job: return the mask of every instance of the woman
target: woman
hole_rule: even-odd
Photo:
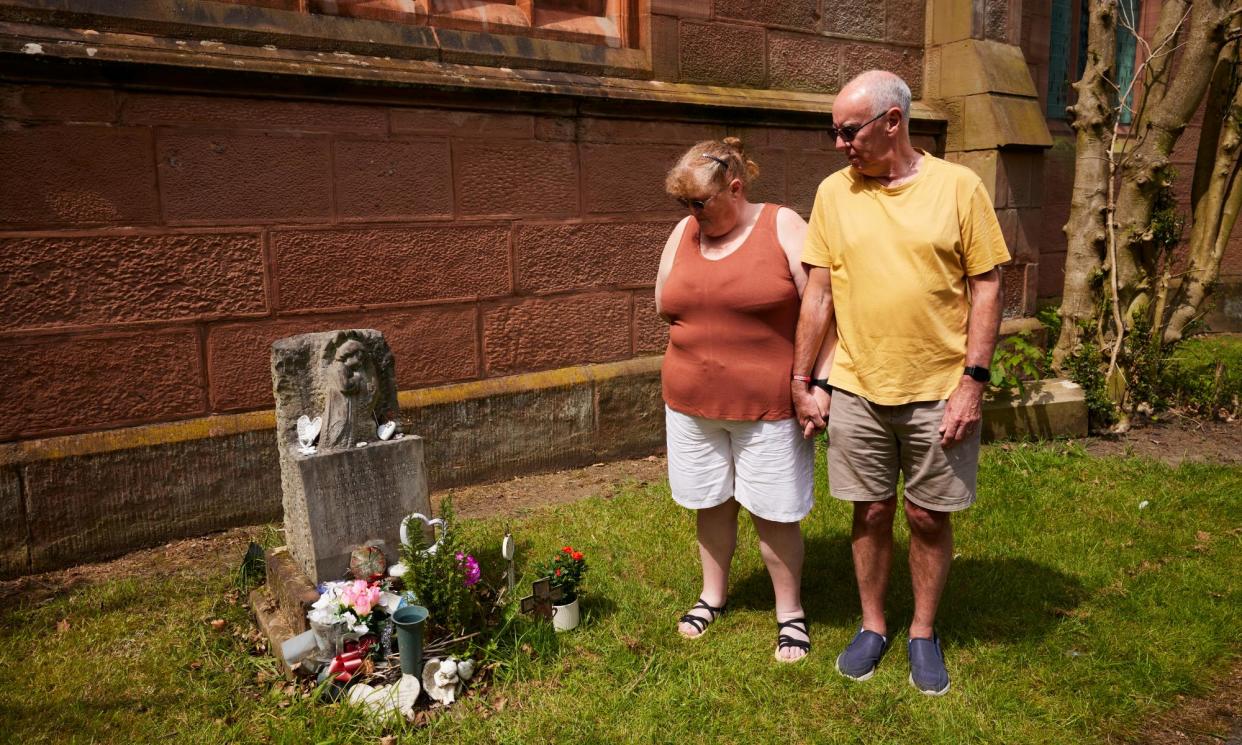
[[[739,507],[745,507],[752,517],[775,592],[778,645],[774,656],[784,662],[803,658],[810,650],[808,628],[799,597],[804,548],[799,524],[813,506],[813,445],[798,426],[790,396],[794,335],[806,276],[799,259],[807,224],[790,208],[747,201],[747,187],[758,175],[758,166],[746,158],[739,138],[698,143],[683,155],[667,176],[665,189],[691,212],[671,233],[662,255],[655,289],[657,311],[672,325],[662,371],[670,484],[675,502],[695,511],[703,580],[700,600],[680,619],[679,632],[690,639],[700,637],[725,610],[730,563],[735,548]],[[828,354],[821,352],[814,378],[826,377]],[[816,388],[816,399],[827,412],[827,392]]]

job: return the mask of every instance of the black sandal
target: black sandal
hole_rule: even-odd
[[[806,657],[807,655],[791,660],[780,658],[779,653],[782,649],[795,648],[803,650],[809,654],[811,646],[810,640],[802,640],[780,632],[784,627],[789,626],[795,630],[799,631],[809,637],[809,627],[805,617],[799,617],[783,622],[778,622],[778,646],[774,655],[780,662],[795,662]]]
[[[683,637],[692,639],[700,637],[706,630],[708,626],[724,614],[727,606],[727,601],[718,607],[710,606],[700,597],[697,602],[690,610],[705,609],[711,614],[710,618],[704,618],[688,612],[679,619],[679,623],[685,623],[694,627],[697,633],[692,636],[681,633]]]

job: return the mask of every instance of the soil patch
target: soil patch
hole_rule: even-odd
[[[1099,456],[1133,456],[1153,458],[1175,466],[1185,461],[1230,464],[1242,464],[1242,421],[1204,421],[1172,415],[1171,420],[1134,429],[1124,435],[1086,438],[1083,442],[1089,453]]]
[[[1176,696],[1176,706],[1163,714],[1145,722],[1140,729],[1142,734],[1131,739],[1117,740],[1113,742],[1152,745],[1242,745],[1242,660],[1234,661],[1228,673],[1221,678],[1213,692],[1201,697]]]
[[[639,487],[666,479],[667,465],[664,455],[654,455],[641,459],[597,463],[585,468],[522,476],[501,482],[452,488],[432,495],[433,506],[437,508],[444,497],[451,496],[455,514],[462,518],[507,517],[521,517],[537,509],[576,501],[591,496],[611,497],[627,485]]]

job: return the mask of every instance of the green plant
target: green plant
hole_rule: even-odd
[[[1187,340],[1174,351],[1163,371],[1162,388],[1170,403],[1197,415],[1226,417],[1242,415],[1242,338],[1220,336],[1216,337],[1203,337]]]
[[[1108,394],[1105,378],[1102,369],[1102,356],[1100,350],[1093,344],[1088,342],[1081,345],[1079,349],[1068,357],[1066,366],[1072,381],[1083,387],[1088,414],[1089,425],[1092,431],[1104,430],[1117,421],[1117,410]]]
[[[1045,359],[1044,351],[1029,341],[1027,333],[1023,332],[1004,339],[997,348],[991,364],[991,384],[996,387],[1009,390],[1022,390],[1024,381],[1034,379],[1041,376]]]
[[[478,579],[477,564],[473,567],[463,559],[467,554],[455,525],[451,498],[445,498],[441,505],[441,518],[444,522],[439,545],[432,551],[425,541],[422,522],[415,518],[407,518],[405,527],[410,541],[401,547],[401,561],[405,568],[403,580],[407,590],[413,592],[418,602],[429,610],[428,624],[444,633],[455,634],[465,628],[478,604],[474,602],[472,587]]]
[[[563,593],[562,601],[568,603],[577,597],[578,588],[587,569],[587,564],[583,554],[570,546],[565,546],[550,560],[536,564],[535,570],[539,577],[548,577],[551,581],[551,586],[555,588],[560,587]]]

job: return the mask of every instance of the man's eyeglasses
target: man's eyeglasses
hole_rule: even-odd
[[[887,109],[861,125],[836,127],[837,126],[829,126],[827,130],[834,143],[839,136],[846,143],[850,143],[860,131],[871,123],[876,121],[887,114]]]

